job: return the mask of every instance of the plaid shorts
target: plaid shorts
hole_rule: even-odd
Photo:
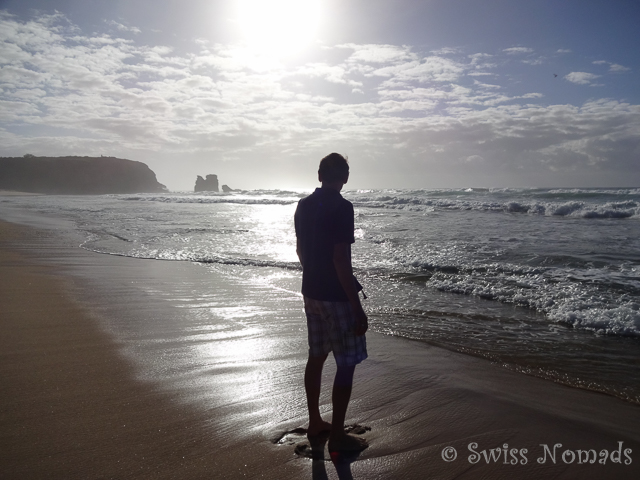
[[[358,336],[354,334],[355,324],[355,318],[349,302],[318,301],[304,296],[305,310],[307,320],[309,348],[309,356],[314,357],[325,356],[332,350],[337,366],[354,366],[367,358],[366,343],[365,335]]]

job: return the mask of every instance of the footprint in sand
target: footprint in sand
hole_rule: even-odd
[[[294,445],[298,443],[304,439],[306,439],[307,431],[305,428],[297,428],[285,432],[281,435],[272,441],[274,443],[280,445]]]
[[[303,428],[296,428],[285,432],[272,442],[279,445],[295,445],[294,452],[297,456],[314,459],[331,460],[325,456],[325,449],[329,435],[329,432],[307,439],[307,430]],[[362,435],[371,430],[371,427],[355,424],[345,425],[345,433],[353,435]],[[353,452],[356,455],[360,452]]]

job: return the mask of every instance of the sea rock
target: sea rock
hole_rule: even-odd
[[[233,189],[232,189],[226,185],[222,185],[222,190],[224,193],[228,193],[233,191]]]
[[[199,192],[208,191],[217,192],[219,191],[218,184],[218,180],[217,175],[213,174],[206,175],[206,179],[199,175],[197,177],[194,189],[194,192]]]
[[[144,193],[167,192],[166,187],[157,181],[155,174],[145,163],[113,157],[80,157],[76,156],[58,157],[37,157],[29,154],[22,157],[8,157],[0,158],[0,189],[49,194],[90,194]]]

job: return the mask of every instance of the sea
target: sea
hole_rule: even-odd
[[[341,192],[355,207],[354,269],[367,297],[364,301],[372,332],[403,337],[484,359],[514,371],[575,387],[604,393],[640,405],[640,188],[544,189],[486,188],[411,190],[348,190]],[[297,285],[302,272],[296,255],[293,217],[297,202],[311,191],[252,190],[227,193],[197,193],[185,192],[88,196],[4,196],[0,205],[70,222],[84,240],[77,247],[101,254],[198,264],[208,269],[230,264],[240,270],[276,271]],[[282,288],[280,280],[273,280],[272,289]],[[268,274],[260,288],[277,276]]]

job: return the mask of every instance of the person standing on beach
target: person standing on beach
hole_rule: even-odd
[[[303,268],[302,289],[308,330],[309,354],[304,379],[309,415],[308,437],[329,431],[329,451],[360,451],[368,446],[366,440],[348,435],[344,432],[344,423],[351,394],[355,367],[367,357],[365,334],[368,327],[368,320],[360,302],[357,281],[353,275],[351,259],[351,245],[354,241],[354,206],[339,194],[349,176],[349,166],[346,158],[339,154],[332,153],[321,160],[317,177],[323,186],[299,201],[294,217],[297,242],[297,253]],[[323,420],[318,409],[323,365],[332,350],[337,366],[332,395],[333,413],[332,424]]]

